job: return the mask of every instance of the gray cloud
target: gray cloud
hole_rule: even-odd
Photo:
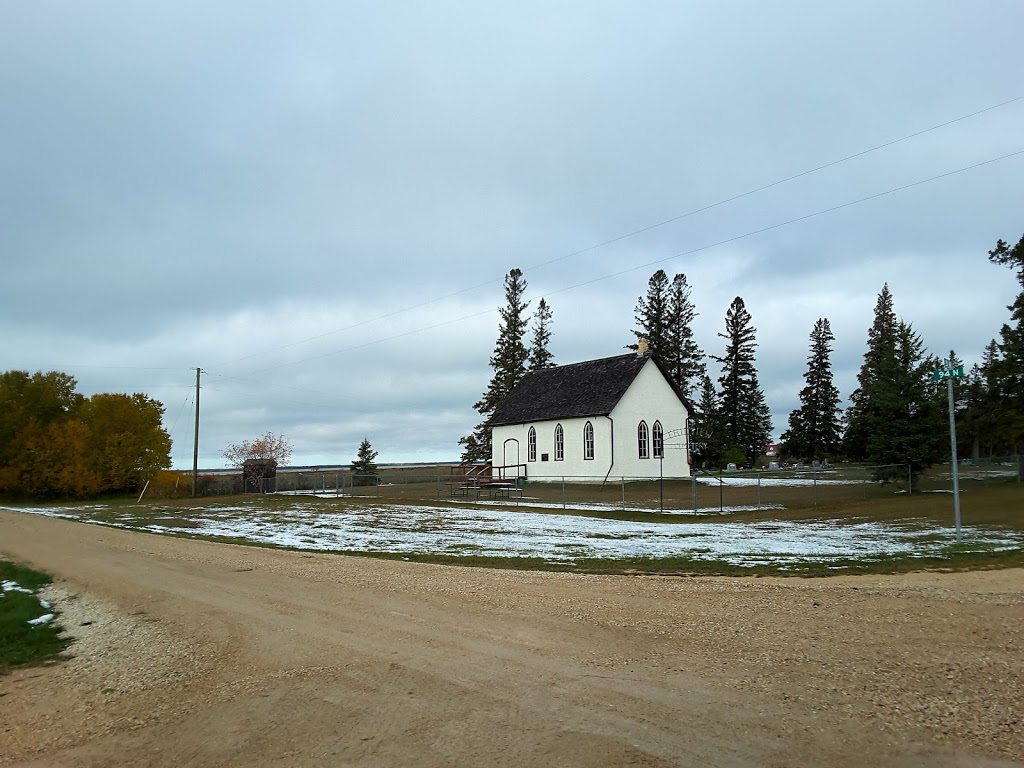
[[[709,353],[718,353],[724,312],[734,295],[744,296],[758,330],[760,375],[781,432],[801,384],[808,332],[817,316],[829,316],[837,338],[834,363],[844,396],[852,389],[876,294],[888,280],[901,316],[914,323],[933,352],[954,348],[972,362],[999,329],[1016,288],[1010,274],[984,259],[996,239],[1020,237],[1021,156],[706,250],[693,250],[1023,148],[1024,100],[605,247],[569,254],[787,176],[1020,95],[1016,35],[1024,16],[1017,2],[990,3],[983,12],[956,4],[735,3],[680,8],[676,3],[518,4],[498,9],[462,3],[355,6],[322,3],[146,6],[110,2],[7,7],[0,25],[0,96],[8,118],[0,151],[0,354],[7,368],[67,370],[85,392],[142,390],[165,402],[177,464],[191,462],[189,391],[196,365],[204,367],[202,462],[217,465],[222,447],[272,428],[293,438],[298,462],[350,461],[365,434],[386,460],[455,459],[457,441],[478,419],[471,407],[487,384],[503,275],[513,265],[526,269],[532,298],[547,297],[555,311],[553,349],[560,363],[616,354],[629,342],[635,302],[655,268],[688,274],[698,311],[697,338]]]

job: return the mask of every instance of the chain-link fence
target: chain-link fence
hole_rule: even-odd
[[[952,491],[952,468],[948,463],[933,466],[913,480],[909,463],[880,466],[840,463],[829,467],[795,466],[784,469],[699,472],[693,477],[638,478],[620,475],[548,478],[540,480],[472,473],[461,467],[413,468],[384,468],[369,476],[342,470],[279,470],[271,486],[268,480],[262,490],[282,495],[308,495],[413,502],[451,501],[468,504],[493,504],[601,512],[623,511],[713,514],[758,509],[836,507],[857,501],[903,494],[937,493]],[[961,462],[958,469],[961,490],[996,484],[1017,484],[1023,494],[1021,457],[1013,456]],[[241,474],[201,475],[198,495],[213,496],[260,492],[259,488],[244,489]]]

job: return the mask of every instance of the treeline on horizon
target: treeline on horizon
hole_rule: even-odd
[[[873,464],[875,479],[905,478],[908,464],[914,481],[924,469],[949,456],[947,383],[934,379],[934,372],[963,365],[955,350],[941,357],[930,353],[912,324],[897,317],[891,291],[886,283],[878,296],[863,362],[847,410],[840,409],[840,392],[834,384],[831,363],[834,338],[828,318],[817,318],[810,333],[805,382],[781,438],[780,455],[784,460],[849,460]],[[685,273],[670,277],[660,269],[649,278],[646,294],[637,299],[633,336],[645,339],[694,408],[690,438],[699,449],[692,452],[697,467],[720,467],[730,463],[753,465],[762,458],[773,429],[771,414],[758,379],[755,355],[756,329],[742,297],[735,297],[725,315],[722,355],[707,355],[694,338],[692,322],[697,315]],[[1022,291],[1009,309],[1011,316],[983,351],[981,360],[954,386],[958,447],[967,456],[1017,454],[1024,443],[1024,236],[1013,247],[1000,239],[988,254],[988,261],[1014,270]],[[501,308],[498,337],[489,362],[494,374],[475,408],[483,417],[472,433],[459,439],[464,463],[491,460],[490,416],[526,373],[556,364],[549,349],[554,311],[542,297],[532,317],[527,315],[526,282],[520,269],[512,269],[505,278],[505,304]],[[716,380],[708,372],[708,359],[721,367]]]

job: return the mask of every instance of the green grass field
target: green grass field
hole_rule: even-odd
[[[56,657],[69,646],[71,638],[60,638],[61,628],[52,622],[34,626],[27,623],[50,611],[42,606],[35,592],[50,582],[52,578],[47,574],[0,559],[0,582],[12,582],[29,591],[5,590],[0,598],[0,674],[6,674],[14,667],[40,663]]]

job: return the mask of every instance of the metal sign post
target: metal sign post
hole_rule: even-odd
[[[935,371],[933,377],[935,381],[947,380],[951,449],[952,473],[954,497],[954,511],[956,534],[956,542],[961,542],[961,530],[957,446],[955,422],[955,414],[953,384],[953,379],[964,377],[963,366],[952,367],[953,360],[949,361],[950,367],[945,370]]]

